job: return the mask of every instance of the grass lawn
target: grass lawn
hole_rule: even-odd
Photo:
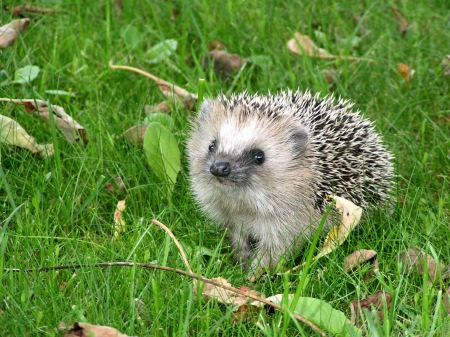
[[[189,118],[195,113],[176,106],[172,111],[173,131],[182,153],[182,166],[171,200],[167,200],[163,184],[151,170],[142,149],[116,137],[129,128],[141,124],[146,116],[145,106],[157,104],[165,99],[155,82],[131,72],[109,69],[108,62],[142,68],[191,92],[197,92],[199,78],[205,78],[205,96],[244,91],[264,93],[289,88],[331,94],[352,100],[365,116],[372,119],[395,158],[397,204],[392,215],[384,210],[368,214],[363,224],[351,234],[343,246],[310,266],[302,295],[322,299],[350,317],[349,303],[381,290],[391,293],[391,309],[384,309],[383,324],[377,335],[442,336],[449,334],[450,322],[442,298],[449,285],[441,281],[428,285],[428,274],[404,274],[395,258],[398,253],[416,245],[447,266],[450,262],[450,76],[445,76],[441,61],[450,51],[450,3],[443,1],[275,1],[200,1],[63,1],[49,0],[32,4],[58,9],[55,15],[32,14],[29,27],[14,44],[0,52],[1,76],[13,76],[16,69],[36,64],[41,72],[31,84],[11,84],[0,88],[0,97],[44,99],[62,107],[86,129],[89,142],[86,146],[69,143],[59,131],[55,135],[37,116],[25,114],[23,108],[0,101],[0,114],[16,119],[39,143],[55,143],[55,156],[44,160],[26,151],[0,144],[0,280],[0,335],[5,336],[59,336],[58,324],[80,322],[112,326],[131,336],[310,336],[313,331],[280,312],[263,313],[248,322],[234,323],[231,307],[193,297],[192,280],[170,272],[136,268],[85,268],[37,273],[7,272],[3,268],[35,269],[39,267],[119,261],[149,262],[180,269],[185,268],[173,240],[149,221],[154,217],[167,225],[181,242],[195,271],[207,277],[226,277],[234,286],[247,285],[268,295],[296,292],[301,272],[294,273],[290,278],[266,278],[252,285],[246,279],[246,273],[233,262],[228,241],[212,221],[202,215],[189,192],[185,147]],[[201,60],[208,54],[207,44],[219,39],[230,52],[255,60],[224,80],[211,69],[203,69]],[[379,275],[368,281],[366,266],[348,275],[343,269],[343,259],[361,247],[378,252]],[[311,37],[319,47],[343,58],[321,59],[293,54],[285,45],[296,31]],[[127,231],[113,241],[113,214],[118,201],[126,198],[127,207],[124,216]],[[156,61],[148,49],[167,39],[177,40],[177,50],[171,55]],[[396,69],[403,62],[415,71],[408,83]],[[404,35],[391,8],[396,8],[408,22]],[[1,26],[14,19],[9,10],[0,12]],[[51,94],[50,89],[77,93],[75,97]],[[127,189],[120,192],[114,182],[116,175],[122,179]],[[370,58],[373,62],[345,60],[345,56]],[[324,79],[323,71],[336,74],[331,84]],[[297,262],[305,261],[309,249],[304,246]],[[107,182],[116,187],[114,192],[107,191]],[[378,328],[371,326],[368,333],[374,336]]]

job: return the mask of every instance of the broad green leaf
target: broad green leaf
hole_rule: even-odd
[[[264,72],[269,72],[273,64],[272,60],[269,56],[263,55],[255,55],[248,58],[248,60],[249,62],[254,64],[261,68]]]
[[[331,334],[334,336],[346,337],[361,336],[361,331],[353,325],[351,323],[346,317],[344,313],[338,310],[334,309],[331,305],[324,301],[319,299],[308,297],[300,297],[295,307],[294,312],[304,318],[313,323],[326,332]],[[278,304],[283,304],[282,296],[274,296],[266,299]],[[293,300],[289,297],[289,306]]]
[[[155,45],[147,51],[147,62],[154,64],[154,63],[158,63],[162,61],[173,54],[173,53],[177,48],[178,42],[174,39],[167,39],[169,40],[162,41],[162,42]]]
[[[19,84],[30,83],[38,76],[40,69],[38,66],[25,66],[25,67],[17,69],[15,73],[14,80],[10,83],[17,83]]]
[[[171,189],[176,181],[178,173],[181,167],[180,162],[180,152],[175,138],[170,131],[159,123],[153,122],[148,125],[145,135],[143,147],[150,166],[159,179],[172,185]]]
[[[121,36],[127,46],[133,49],[142,44],[143,40],[143,36],[140,30],[134,26],[130,25],[125,28],[121,31]]]
[[[153,122],[157,122],[169,129],[171,129],[173,125],[173,120],[171,116],[165,113],[152,113],[148,115],[147,115],[145,119],[144,120],[144,124],[149,124]]]

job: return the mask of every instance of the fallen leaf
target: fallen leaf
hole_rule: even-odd
[[[79,323],[75,322],[73,328],[68,331],[63,337],[128,337],[128,335],[123,334],[116,329],[111,327],[106,326],[102,326],[92,325],[88,323]]]
[[[344,263],[344,270],[347,274],[348,273],[354,269],[359,265],[363,263],[368,261],[373,260],[374,270],[378,270],[378,264],[377,253],[373,250],[369,250],[361,249],[354,252],[345,258]]]
[[[40,71],[40,68],[36,66],[30,65],[32,66],[27,66],[17,69],[15,72],[14,80],[11,83],[21,84],[30,83],[35,79],[36,79]]]
[[[81,125],[65,112],[63,108],[55,105],[51,105],[51,108],[55,124],[62,132],[66,137],[68,141],[72,143],[82,139],[86,145],[88,142],[87,135],[85,129]],[[34,113],[43,118],[46,123],[50,126],[50,111],[47,102],[41,100],[27,99],[18,99],[0,98],[0,101],[8,102],[12,102],[18,105],[23,105],[27,113]]]
[[[306,55],[310,57],[325,59],[334,59],[341,58],[351,60],[360,61],[364,61],[373,62],[373,60],[364,58],[352,57],[342,57],[333,55],[329,53],[324,49],[317,47],[310,37],[297,32],[294,34],[294,38],[290,39],[287,43],[288,48],[293,52],[300,55]]]
[[[411,79],[415,72],[412,68],[411,70],[410,68],[407,64],[401,63],[397,66],[397,69],[400,75],[404,78],[407,83],[409,83]]]
[[[148,77],[156,82],[163,94],[170,99],[178,100],[185,107],[192,110],[195,106],[197,102],[198,95],[194,93],[190,93],[186,90],[171,83],[159,78],[152,74],[137,68],[126,66],[122,66],[114,65],[111,60],[109,64],[110,68],[114,69],[118,69],[132,71]]]
[[[177,40],[173,39],[168,39],[155,45],[149,49],[146,53],[146,62],[151,64],[155,64],[165,60],[169,57],[173,55],[177,48],[178,44]]]
[[[15,16],[26,16],[26,14],[40,14],[53,15],[58,13],[59,12],[55,9],[51,8],[46,8],[30,5],[20,5],[22,6],[17,6],[12,9],[12,15]]]
[[[333,69],[325,69],[323,70],[322,71],[322,75],[326,83],[332,84],[336,82],[337,75],[335,70]]]
[[[167,101],[164,101],[156,105],[145,105],[144,109],[146,114],[150,114],[158,112],[165,113],[170,113],[171,111],[171,109]]]
[[[126,206],[126,200],[120,200],[117,204],[116,208],[114,212],[114,238],[116,239],[118,238],[120,234],[124,233],[126,229],[126,224],[124,219],[123,218],[123,211],[125,210]]]
[[[330,253],[342,244],[346,239],[350,233],[356,226],[359,222],[362,214],[362,208],[356,205],[350,201],[343,198],[332,195],[329,198],[336,200],[335,207],[342,216],[341,223],[339,226],[334,226],[327,235],[323,246],[320,253],[311,260],[314,261]],[[304,266],[306,262],[287,271],[286,273],[289,273]]]
[[[340,197],[332,196],[332,198],[336,201],[335,208],[338,210],[342,217],[341,224],[338,226],[333,227],[326,237],[324,245],[321,250],[323,255],[328,254],[342,244],[346,239],[350,233],[356,226],[358,224],[362,214],[362,208],[356,205],[350,201]]]
[[[378,316],[380,323],[384,322],[383,321],[383,298],[386,303],[386,309],[389,310],[391,303],[391,296],[389,292],[384,292],[380,290],[364,299],[359,301],[355,300],[350,302],[351,319],[351,323],[356,326],[361,326],[364,316],[364,309],[367,309]]]
[[[26,30],[30,22],[29,18],[23,18],[25,19],[14,20],[4,26],[0,27],[0,48],[5,48],[13,44],[20,34]]]
[[[403,16],[400,12],[400,11],[394,8],[390,8],[391,11],[394,15],[398,24],[398,27],[401,34],[403,36],[405,35],[408,27],[408,22]]]
[[[238,306],[246,305],[249,301],[248,297],[247,297],[211,284],[207,284],[205,283],[201,294],[204,299],[211,300],[215,300],[219,302],[219,303],[230,304]],[[265,298],[264,294],[262,294],[254,290],[252,290],[247,287],[238,288],[246,293],[263,298]],[[232,286],[225,278],[219,277],[217,278],[212,278],[213,281],[225,286],[232,287]],[[194,288],[194,292],[197,292],[197,288]],[[258,301],[254,301],[258,303]]]
[[[424,274],[425,262],[427,267],[427,271],[431,281],[435,281],[439,275],[439,271],[444,271],[445,265],[441,263],[438,264],[431,256],[426,253],[416,246],[414,246],[401,253],[397,254],[397,261],[403,265],[404,271],[405,274],[409,274],[411,271],[415,271],[422,275]]]
[[[145,133],[147,129],[148,124],[142,124],[140,125],[131,127],[121,134],[120,137],[140,146],[144,145],[143,144]]]
[[[209,68],[211,63],[213,65],[213,69],[216,76],[225,79],[231,75],[231,74],[240,69],[243,65],[248,63],[248,59],[244,58],[237,54],[232,54],[228,53],[224,50],[215,49],[209,52],[209,56],[205,57],[203,61],[203,66],[206,71]]]
[[[450,315],[450,286],[445,292],[444,290],[443,297],[443,304],[448,314]]]
[[[450,75],[450,55],[445,55],[441,63],[444,72],[444,76],[446,76]]]
[[[105,186],[108,191],[108,192],[113,193],[117,193],[115,192],[121,193],[125,193],[126,189],[125,185],[123,181],[120,176],[117,175],[113,177],[111,174],[110,175],[114,180],[116,186],[109,182],[106,182]],[[109,174],[109,170],[105,170],[108,172]],[[118,190],[116,188],[117,186]]]
[[[208,51],[217,50],[225,50],[227,49],[226,45],[222,42],[218,40],[217,40],[208,44],[207,47]]]
[[[12,119],[6,116],[0,115],[0,143],[12,146],[17,146],[28,150],[35,154],[45,158],[53,155],[54,151],[53,144],[49,144],[41,145],[37,143],[33,137],[29,135],[21,125]]]

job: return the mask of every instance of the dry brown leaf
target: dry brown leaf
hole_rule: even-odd
[[[22,32],[26,30],[30,22],[29,18],[23,18],[25,19],[14,20],[4,26],[0,27],[0,48],[5,48],[13,44],[18,37]]]
[[[401,253],[397,254],[397,261],[403,264],[404,272],[406,274],[410,273],[411,271],[415,271],[419,273],[419,275],[423,275],[424,271],[425,264],[426,262],[428,274],[431,280],[429,281],[435,281],[439,274],[439,270],[444,272],[445,265],[442,263],[439,264],[439,268],[436,261],[429,255],[416,246],[414,246]]]
[[[15,16],[27,16],[27,14],[40,14],[53,15],[58,13],[59,12],[55,9],[51,8],[46,8],[30,5],[20,5],[22,6],[17,6],[12,9],[12,15]]]
[[[409,83],[411,79],[415,72],[412,68],[411,70],[410,68],[407,64],[401,63],[397,66],[397,69],[400,75],[404,78],[407,83]]]
[[[365,317],[363,312],[366,308],[374,314],[376,313],[381,323],[383,322],[383,298],[385,299],[386,303],[387,310],[389,310],[391,303],[391,297],[390,293],[384,292],[380,290],[364,299],[360,301],[355,300],[350,302],[351,318],[351,323],[356,326],[360,326]]]
[[[102,326],[92,325],[88,323],[79,323],[75,322],[73,328],[68,331],[64,336],[65,337],[123,337],[128,337],[128,335],[123,334],[116,329],[111,327],[106,326]]]
[[[351,60],[360,61],[364,61],[373,62],[373,60],[364,58],[352,57],[342,57],[333,55],[329,53],[324,49],[317,47],[310,37],[306,35],[302,35],[301,33],[297,32],[294,34],[294,38],[290,39],[287,43],[288,48],[293,52],[300,55],[306,55],[310,57],[325,59],[334,59],[341,58]]]
[[[113,193],[125,193],[126,189],[125,183],[123,181],[121,177],[117,175],[113,177],[111,174],[111,176],[114,180],[116,187],[111,183],[107,181],[105,185],[108,192]],[[109,173],[108,169],[107,172]],[[118,189],[115,188],[118,187]]]
[[[236,293],[229,290],[224,289],[214,285],[205,283],[202,292],[202,297],[208,300],[216,300],[220,303],[229,304],[240,306],[248,304],[248,298]],[[238,288],[246,293],[263,298],[265,298],[264,295],[256,291],[252,290],[247,287],[241,287],[243,288]],[[225,286],[232,287],[232,286],[225,278],[219,277],[217,278],[212,278],[213,281]],[[197,289],[194,290],[197,291]]]
[[[378,264],[377,253],[373,250],[369,250],[361,249],[354,252],[345,258],[344,263],[344,271],[347,273],[351,271],[359,265],[365,262],[367,262],[371,260],[374,260],[373,264],[374,266],[374,270],[378,270]]]
[[[162,92],[166,97],[181,101],[183,103],[183,107],[191,108],[195,107],[198,98],[198,94],[190,93],[186,90],[162,79],[157,77],[154,75],[137,68],[126,66],[122,66],[114,65],[110,60],[109,66],[113,69],[119,69],[131,71],[138,73],[147,77],[151,79],[157,83]]]
[[[408,27],[408,22],[403,16],[400,12],[400,11],[394,8],[390,8],[391,11],[394,15],[398,24],[398,27],[401,34],[403,36],[405,35]]]
[[[72,117],[68,115],[62,107],[54,105],[51,105],[51,107],[55,124],[62,132],[66,137],[68,141],[72,143],[82,139],[85,144],[88,144],[87,134],[84,128],[76,121]],[[43,118],[46,123],[50,126],[50,111],[47,102],[41,100],[27,99],[18,99],[0,98],[0,101],[8,102],[12,102],[18,105],[23,105],[27,113],[33,113]]]
[[[450,74],[450,55],[445,55],[441,63],[444,72],[444,76],[449,76]]]
[[[218,40],[217,40],[208,44],[207,47],[208,51],[217,50],[227,50],[227,49],[226,45],[222,42]]]
[[[12,119],[6,116],[0,115],[0,143],[12,146],[17,146],[28,150],[35,154],[45,158],[53,155],[54,151],[53,144],[49,144],[41,145],[37,143],[33,137],[29,135],[21,125]]]
[[[443,294],[443,304],[448,314],[450,315],[450,286]]]
[[[148,124],[142,124],[138,126],[134,126],[128,129],[120,135],[120,137],[129,141],[135,144],[142,146],[143,144],[145,133],[147,129]]]
[[[164,101],[156,105],[145,105],[144,109],[146,114],[156,113],[157,112],[166,113],[170,113],[171,111],[171,109],[167,101]]]
[[[333,69],[326,69],[322,70],[322,75],[324,79],[327,83],[332,84],[336,82],[337,75],[335,70]]]
[[[248,63],[247,57],[246,59],[237,54],[232,54],[228,53],[224,50],[215,49],[210,51],[209,56],[205,57],[203,61],[203,66],[206,71],[212,63],[215,75],[224,79],[225,79],[238,70],[244,65]]]
[[[296,32],[293,39],[289,40],[287,44],[288,48],[293,52],[300,55],[306,54],[307,56],[328,59],[334,59],[338,57],[329,53],[324,49],[317,47],[314,43],[309,36]]]
[[[117,204],[116,208],[114,212],[114,239],[118,238],[120,234],[124,233],[126,229],[126,224],[124,219],[123,218],[123,211],[125,210],[126,206],[126,200],[120,200]]]

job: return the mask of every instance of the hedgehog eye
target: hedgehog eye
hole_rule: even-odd
[[[213,152],[215,148],[216,143],[215,139],[209,146],[209,152]]]
[[[260,164],[259,165],[263,163],[265,159],[264,152],[259,150],[256,150],[252,152],[253,160],[256,164]]]

